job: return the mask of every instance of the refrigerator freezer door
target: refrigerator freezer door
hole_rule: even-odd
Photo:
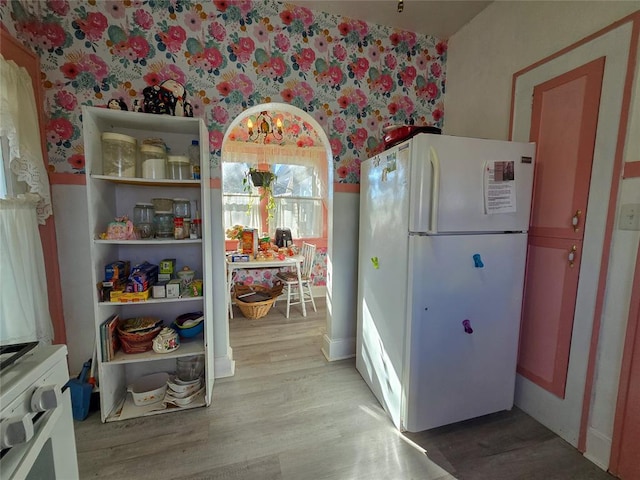
[[[411,236],[409,274],[412,287],[409,301],[410,319],[406,332],[409,349],[406,414],[403,427],[410,431],[420,431],[512,408],[513,402],[526,247],[526,234],[486,234],[481,235],[425,236]]]
[[[402,403],[402,377],[405,361],[405,331],[407,319],[408,214],[408,149],[400,150],[396,147],[362,163],[361,180],[357,326],[356,367],[370,388],[392,419],[399,429]]]
[[[411,140],[410,232],[435,233],[528,231],[534,168],[535,144],[426,134],[419,134]]]

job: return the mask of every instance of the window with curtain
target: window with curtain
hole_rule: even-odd
[[[278,227],[290,227],[293,238],[321,238],[324,234],[326,191],[326,154],[323,148],[303,148],[253,144],[230,141],[239,145],[224,146],[222,167],[223,179],[223,197],[225,229],[238,224],[262,230],[266,224],[269,231],[273,234]],[[249,192],[245,189],[243,180],[251,167],[271,170],[278,178],[272,188],[276,207],[273,216],[269,221],[266,210],[260,206],[260,190],[252,187]]]
[[[47,286],[43,252],[38,228],[52,212],[47,174],[42,155],[40,133],[35,97],[30,75],[24,68],[0,55],[0,161],[2,165],[0,176],[0,300],[0,344],[4,345],[37,340],[46,343],[52,343],[53,331],[48,305]]]

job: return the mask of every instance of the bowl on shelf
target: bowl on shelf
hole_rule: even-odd
[[[204,317],[202,312],[190,312],[177,317],[173,325],[179,336],[183,338],[190,338],[194,337],[203,331],[204,327]]]
[[[168,353],[173,351],[180,347],[180,343],[178,334],[176,330],[172,328],[164,327],[153,340],[152,343],[153,350],[157,353]]]
[[[202,383],[201,378],[188,382],[182,381],[176,377],[172,377],[167,381],[168,387],[167,393],[171,395],[175,398],[185,398],[189,396],[198,391],[202,387]]]
[[[132,395],[135,406],[142,406],[156,403],[162,401],[165,395],[167,388],[167,382],[170,377],[168,373],[164,372],[161,372],[143,376],[134,381],[128,388],[128,390]]]
[[[189,395],[181,397],[177,397],[170,393],[167,393],[165,400],[167,403],[171,403],[180,406],[185,406],[190,404],[204,391],[204,387],[196,391],[189,394]]]

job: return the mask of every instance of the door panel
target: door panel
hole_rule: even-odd
[[[544,116],[544,122],[539,127],[537,148],[540,156],[554,161],[546,163],[538,169],[534,197],[535,201],[531,221],[531,234],[541,234],[543,229],[549,234],[563,234],[567,236],[574,236],[574,232],[570,228],[571,210],[576,192],[576,172],[578,168],[578,158],[580,131],[580,122],[574,121],[581,118],[584,105],[586,78],[581,77],[549,91],[544,91],[544,85],[538,86],[534,91],[534,95],[538,95],[539,101],[535,102],[534,115]]]
[[[604,62],[604,57],[535,87],[532,118],[531,140],[537,143],[538,164],[536,168],[530,234],[581,239],[585,218],[598,112]],[[577,225],[573,225],[573,217],[577,215]]]
[[[537,156],[527,264],[527,276],[523,307],[518,372],[560,398],[564,398],[580,266],[581,250],[591,174],[604,62],[604,57],[534,87],[531,129],[531,140],[537,143]],[[573,253],[573,267],[569,266],[569,253]]]
[[[572,328],[573,322],[565,320],[573,318],[579,273],[581,242],[569,239],[559,239],[529,236],[527,266],[527,276],[524,295],[523,318],[536,320],[522,323],[521,337],[518,366],[518,372],[558,396],[564,399],[565,384],[562,375],[568,363]],[[568,257],[573,251],[573,267]]]

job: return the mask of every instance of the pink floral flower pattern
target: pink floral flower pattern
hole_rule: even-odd
[[[22,2],[0,1],[0,18],[7,29],[40,56],[48,111],[46,127],[50,166],[57,172],[84,173],[83,141],[80,117],[82,105],[104,106],[111,98],[122,98],[129,108],[140,104],[143,88],[173,79],[184,85],[195,115],[205,119],[210,132],[209,142],[213,160],[218,157],[228,124],[248,107],[273,101],[289,103],[309,113],[323,128],[330,142],[335,182],[358,183],[360,161],[382,147],[382,125],[403,123],[442,126],[444,119],[444,93],[447,44],[445,40],[314,11],[308,8],[269,0],[258,2],[249,0],[179,1],[104,0],[98,1],[42,0],[37,18]],[[285,142],[303,145],[318,144],[318,135],[302,123],[285,119]],[[247,136],[239,127],[230,134],[238,140]]]

